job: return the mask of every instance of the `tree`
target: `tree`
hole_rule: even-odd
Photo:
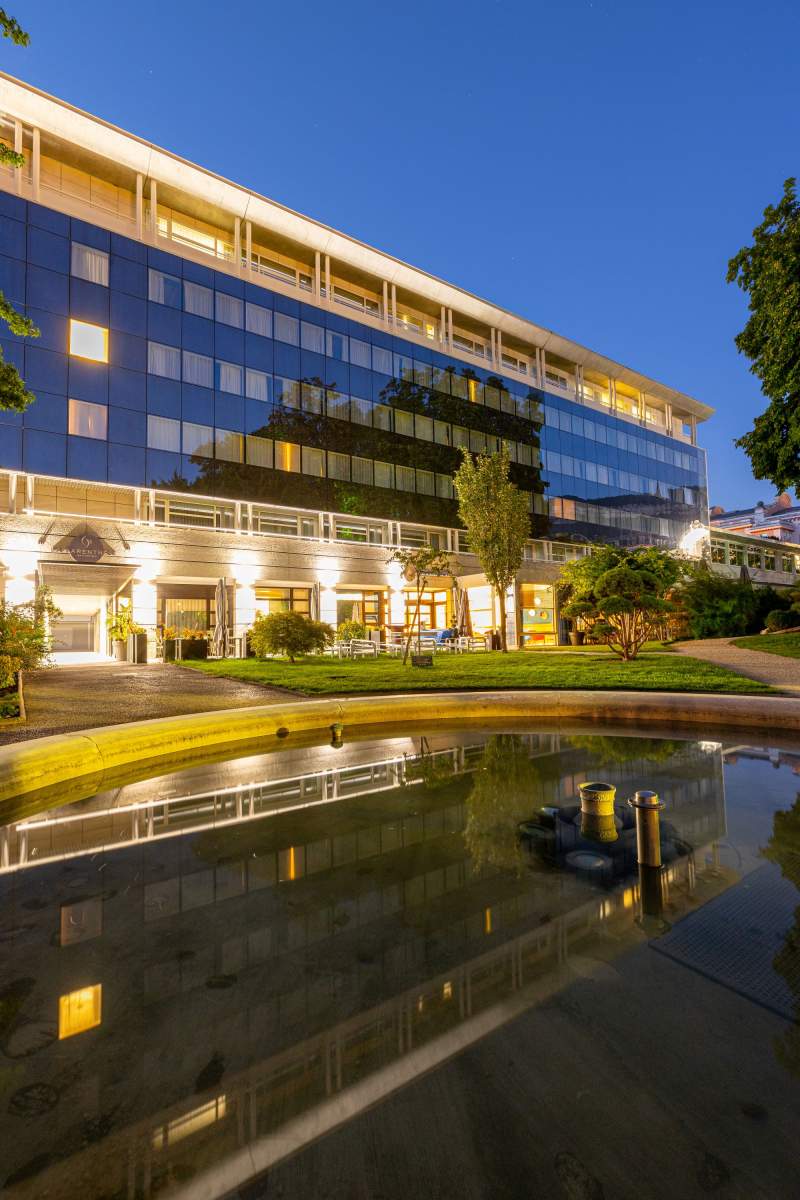
[[[322,651],[333,639],[333,629],[329,624],[312,620],[293,610],[266,615],[258,614],[250,631],[250,642],[257,657],[262,659],[271,654],[285,654],[293,664],[296,656]]]
[[[670,553],[652,548],[633,550],[611,546],[600,546],[591,554],[567,564],[562,569],[559,591],[564,616],[583,619],[593,634],[599,637],[626,662],[636,658],[642,646],[674,607],[667,597],[686,570],[685,564]]]
[[[519,838],[519,824],[535,810],[539,774],[536,766],[531,760],[529,747],[517,735],[493,735],[488,739],[475,773],[471,792],[466,801],[467,816],[463,839],[476,868],[510,869],[520,871],[526,860]]]
[[[481,452],[475,459],[467,449],[462,449],[463,460],[454,477],[454,484],[459,504],[459,515],[467,531],[470,550],[477,556],[488,582],[497,594],[500,611],[501,650],[507,653],[506,608],[506,595],[523,560],[525,544],[531,533],[527,498],[509,478],[510,459],[504,445],[500,451],[490,455]]]
[[[5,360],[0,350],[0,409],[23,412],[36,397],[28,390],[17,369]],[[0,290],[0,318],[15,335],[26,337],[38,337],[40,332],[34,323],[27,317],[18,312]],[[25,47],[29,44],[29,36],[20,26],[16,19],[7,15],[4,9],[0,8],[0,31],[4,38],[8,38],[16,45]],[[0,142],[0,165],[7,165],[19,169],[24,165],[24,156]]]
[[[752,373],[760,379],[762,391],[770,403],[764,412],[754,420],[753,429],[735,442],[748,454],[755,477],[772,481],[778,492],[800,486],[800,206],[796,194],[796,179],[785,180],[783,196],[778,205],[765,208],[763,221],[753,232],[753,245],[742,248],[729,262],[726,281],[737,284],[747,295],[750,315],[744,328],[735,338],[737,349],[750,360]]]
[[[448,553],[429,545],[416,548],[400,548],[394,551],[388,560],[388,564],[396,563],[400,565],[407,581],[414,584],[416,591],[416,610],[408,629],[403,658],[403,666],[407,663],[414,632],[414,625],[417,625],[417,647],[419,651],[421,636],[421,599],[429,578],[433,576],[452,575],[451,559]]]

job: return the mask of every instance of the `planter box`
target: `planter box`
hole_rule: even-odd
[[[122,662],[127,661],[127,644],[125,640],[119,639],[114,639],[112,642],[112,656],[115,661]]]
[[[164,643],[164,662],[171,662],[179,661],[177,657],[177,650],[178,642],[181,642],[180,656],[182,660],[199,660],[208,658],[208,641],[204,639],[187,639],[165,638]]]
[[[136,633],[129,635],[127,643],[127,661],[140,664],[146,664],[148,655],[147,644],[148,641],[146,633]]]
[[[585,641],[585,631],[573,631],[569,633],[569,643],[573,646],[582,646]]]

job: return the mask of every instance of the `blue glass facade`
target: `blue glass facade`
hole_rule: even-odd
[[[32,473],[201,493],[207,495],[457,526],[451,479],[464,445],[474,451],[508,445],[514,481],[530,495],[532,534],[562,540],[674,541],[692,520],[707,520],[704,452],[513,379],[465,365],[463,361],[385,331],[0,192],[0,288],[42,331],[36,341],[4,337],[3,354],[17,366],[37,399],[23,415],[0,412],[0,467]],[[108,362],[89,361],[68,352],[71,319],[108,329]]]

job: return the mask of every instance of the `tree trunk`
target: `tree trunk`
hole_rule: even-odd
[[[504,654],[508,652],[507,643],[506,616],[506,591],[502,587],[497,589],[497,593],[500,617],[500,630],[501,650]]]

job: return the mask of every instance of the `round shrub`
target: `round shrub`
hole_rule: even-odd
[[[765,627],[768,632],[778,632],[796,627],[800,622],[800,615],[791,611],[776,609],[770,611],[767,615],[765,621]]]
[[[256,656],[261,659],[269,655],[286,655],[292,663],[296,656],[322,651],[333,638],[333,629],[329,624],[311,620],[294,611],[288,611],[257,616],[249,634],[249,640]]]

